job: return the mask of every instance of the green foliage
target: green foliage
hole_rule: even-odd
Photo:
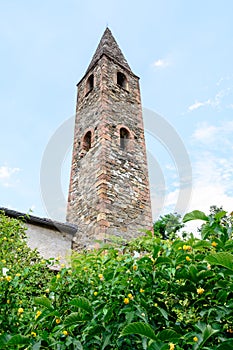
[[[183,219],[183,222],[187,222],[193,220],[199,220],[208,221],[208,217],[203,212],[198,210],[195,210],[191,212],[186,214]]]
[[[124,336],[130,335],[132,334],[136,334],[147,337],[148,338],[154,340],[156,340],[156,338],[155,334],[153,330],[149,325],[142,322],[133,322],[135,323],[131,323],[125,327],[124,328],[122,331],[121,335]]]
[[[40,259],[36,251],[31,251],[27,246],[25,240],[25,227],[17,220],[9,219],[0,213],[0,309],[0,349],[16,349],[35,350],[48,349],[61,350],[71,349],[90,350],[145,349],[149,350],[190,349],[224,350],[233,348],[233,270],[232,217],[221,209],[213,208],[209,216],[197,211],[185,215],[184,221],[203,218],[204,224],[201,228],[201,239],[195,238],[191,233],[187,239],[172,236],[167,240],[147,232],[139,238],[125,244],[116,241],[110,246],[105,246],[100,250],[73,254],[71,267],[60,266],[59,273],[52,270],[52,261]]]
[[[159,237],[163,239],[174,239],[177,237],[177,233],[180,229],[184,227],[184,225],[182,222],[181,216],[179,214],[175,213],[174,214],[170,213],[171,214],[167,214],[164,216],[160,216],[160,217],[153,225],[154,232],[155,236]]]

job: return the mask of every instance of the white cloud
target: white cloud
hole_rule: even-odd
[[[204,101],[196,101],[188,107],[188,109],[190,112],[200,108],[201,107],[210,106],[213,108],[221,107],[219,106],[221,105],[223,99],[230,94],[231,90],[232,89],[228,87],[228,88],[220,90],[221,91],[217,92],[213,98],[210,98]]]
[[[218,133],[218,129],[216,126],[212,125],[207,125],[207,123],[203,123],[194,131],[193,136],[193,138],[196,140],[201,141],[205,143],[209,143],[213,141],[214,141],[215,138],[217,133]]]
[[[154,67],[157,68],[165,68],[171,64],[168,59],[160,59],[156,60],[153,64]]]
[[[233,208],[232,206],[233,198],[232,184],[233,176],[233,161],[226,158],[217,157],[208,152],[206,152],[199,155],[199,159],[193,164],[193,175],[192,194],[189,203],[184,203],[184,207],[187,205],[186,213],[195,210],[200,210],[208,214],[209,212],[210,206],[215,205],[219,207],[222,206],[224,210],[231,212]],[[177,188],[168,193],[165,200],[164,209],[164,213],[173,212],[177,202],[180,191],[181,189]],[[193,221],[187,224],[185,229],[189,232],[197,233],[197,229],[203,222],[199,221]]]
[[[13,174],[20,171],[20,169],[18,168],[12,168],[5,166],[1,166],[0,169],[0,179],[9,179],[11,176]]]
[[[193,104],[188,107],[188,110],[191,111],[195,110],[201,107],[208,105],[212,104],[211,103],[210,99],[207,99],[209,100],[203,102],[197,101]]]
[[[218,141],[220,141],[222,145],[231,143],[232,145],[232,141],[231,137],[233,130],[233,121],[227,121],[218,126],[214,125],[211,125],[206,122],[204,122],[200,123],[194,132],[193,131],[192,137],[195,141],[199,141],[205,143],[213,143],[217,144]]]
[[[12,181],[11,183],[12,176],[20,171],[20,169],[18,168],[12,168],[4,165],[0,167],[0,183],[5,187],[12,187],[13,185]]]

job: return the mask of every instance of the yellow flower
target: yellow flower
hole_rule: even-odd
[[[41,263],[44,264],[45,262],[45,260],[41,260]]]
[[[192,249],[193,248],[189,245],[183,245],[183,250],[191,251]]]
[[[196,335],[193,339],[194,342],[197,342],[198,341],[198,337]]]
[[[37,319],[42,313],[39,309],[36,313],[35,319]]]
[[[16,273],[16,276],[19,277],[22,275],[20,273]]]
[[[175,344],[173,343],[169,343],[169,350],[174,350],[175,348]]]
[[[18,249],[16,250],[20,252],[21,250],[21,248],[16,248]]]
[[[6,241],[7,239],[7,237],[2,237],[4,238],[2,239]]]
[[[56,277],[58,279],[62,276],[59,274],[57,274]]]
[[[8,304],[10,304],[10,300],[8,298],[7,303]]]
[[[68,334],[69,333],[65,330],[61,333],[63,333],[63,335],[67,336]]]
[[[131,301],[132,300],[134,299],[133,295],[130,293],[129,292],[128,297]]]
[[[137,270],[137,266],[135,265],[133,265],[133,270],[136,271]]]
[[[18,314],[22,314],[24,311],[24,309],[20,307],[18,310]]]
[[[83,268],[84,271],[87,271],[88,269],[85,265]]]
[[[48,287],[45,291],[47,293],[51,292],[50,291]]]
[[[96,290],[93,294],[94,294],[95,297],[96,295],[97,297],[98,293]]]
[[[103,274],[99,274],[98,276],[101,281],[105,280],[104,279],[104,278]]]
[[[201,295],[202,294],[204,293],[204,289],[202,288],[198,288],[197,291],[197,293]]]
[[[129,304],[129,298],[124,298],[124,302],[125,304]]]
[[[210,244],[214,247],[218,246],[216,245],[218,244],[214,241]]]
[[[6,276],[5,278],[9,283],[12,279],[12,277],[10,276]]]
[[[31,332],[31,335],[34,337],[36,337],[36,333],[35,332]]]
[[[186,261],[190,262],[191,260],[192,259],[188,256],[186,256]]]
[[[6,262],[6,260],[4,259],[1,261],[4,265]]]
[[[64,268],[65,266],[64,262],[63,264],[62,262],[61,267]]]
[[[58,317],[56,320],[56,324],[60,324],[61,322],[61,321]]]
[[[143,293],[145,290],[141,288],[140,289],[140,293]]]
[[[153,304],[155,305],[153,306],[158,307],[158,304],[156,303]]]

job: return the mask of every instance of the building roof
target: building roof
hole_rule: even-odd
[[[94,55],[89,65],[86,73],[92,68],[93,68],[102,55],[105,55],[109,57],[122,66],[131,72],[132,72],[130,67],[127,62],[123,54],[118,45],[109,28],[107,27],[101,39]]]
[[[77,230],[77,226],[73,224],[67,223],[63,223],[49,219],[45,218],[42,218],[28,214],[27,214],[10,209],[2,207],[0,207],[0,212],[4,212],[6,216],[13,218],[21,219],[26,223],[51,229],[62,232],[65,232],[73,235],[75,234]]]

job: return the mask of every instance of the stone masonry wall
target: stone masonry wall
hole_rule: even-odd
[[[140,235],[140,229],[151,229],[152,225],[151,208],[144,134],[139,84],[138,78],[130,71],[105,55],[103,55],[95,66],[81,81],[78,86],[78,95],[71,176],[67,215],[67,221],[78,224],[78,232],[74,245],[77,249],[85,246],[92,247],[96,239],[104,240],[113,234],[128,239]],[[126,149],[120,149],[120,127],[126,128],[129,132],[129,138]],[[83,137],[87,131],[92,131],[91,149],[87,152],[83,149]],[[122,72],[127,80],[127,88],[117,85],[117,72]],[[87,94],[87,79],[92,73],[94,77],[94,88]]]

